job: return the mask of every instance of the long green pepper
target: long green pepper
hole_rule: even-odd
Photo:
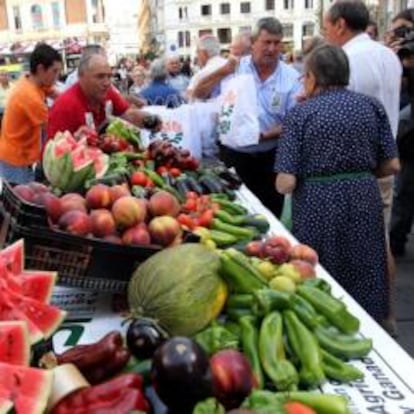
[[[262,389],[264,385],[264,377],[260,361],[260,358],[258,350],[259,344],[259,333],[255,325],[256,319],[248,316],[244,316],[239,319],[240,331],[240,336],[243,353],[245,354],[250,363],[255,376],[257,381],[257,388]]]
[[[295,367],[290,361],[286,359],[283,341],[283,324],[282,315],[278,312],[270,312],[263,320],[260,328],[259,337],[259,355],[262,366],[265,373],[272,381],[278,390],[285,391],[297,389],[298,381],[298,374]]]

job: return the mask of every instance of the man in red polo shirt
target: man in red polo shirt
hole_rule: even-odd
[[[56,132],[68,130],[73,134],[86,125],[91,128],[98,128],[106,119],[108,110],[113,115],[121,117],[126,120],[141,128],[145,128],[153,115],[129,106],[129,104],[111,84],[111,69],[106,57],[100,53],[82,57],[78,69],[80,80],[68,89],[57,98],[49,112],[48,129],[48,138],[53,138]],[[150,128],[158,130],[160,126],[160,119]]]

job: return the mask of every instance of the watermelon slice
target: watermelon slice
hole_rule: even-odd
[[[29,334],[30,342],[32,345],[44,339],[44,336],[42,332],[29,318],[23,311],[15,307],[6,296],[0,292],[0,321],[22,321],[26,322]]]
[[[37,414],[45,412],[52,385],[52,372],[45,370],[35,368],[16,366],[10,364],[0,363],[0,398],[11,400],[14,404],[17,414]]]
[[[1,264],[5,266],[6,270],[16,275],[22,272],[24,268],[24,239],[20,239],[9,246],[0,251],[0,258],[2,259]]]
[[[16,277],[21,281],[21,291],[20,293],[24,296],[37,300],[44,303],[49,303],[52,295],[53,289],[56,283],[57,277],[57,272],[49,271],[42,271],[26,270]]]
[[[62,322],[66,316],[66,312],[55,306],[40,302],[40,301],[24,296],[7,289],[5,289],[0,286],[0,293],[6,300],[13,305],[15,309],[17,309],[26,315],[41,331],[46,339],[51,336]]]
[[[12,414],[13,410],[13,402],[7,399],[1,398],[0,399],[0,414]]]
[[[8,321],[4,322],[0,322],[0,361],[11,364],[28,366],[30,362],[30,345],[28,328],[26,323],[22,321]]]

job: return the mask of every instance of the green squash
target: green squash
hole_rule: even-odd
[[[128,285],[128,301],[131,313],[135,317],[141,317],[152,318],[172,336],[191,336],[205,327],[219,314],[223,307],[227,297],[227,287],[218,274],[220,263],[219,254],[199,244],[189,243],[164,249],[148,259],[138,267]]]

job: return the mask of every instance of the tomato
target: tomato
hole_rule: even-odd
[[[183,205],[183,210],[190,212],[192,211],[196,211],[197,207],[197,200],[193,199],[187,199]]]
[[[149,178],[147,178],[147,181],[145,187],[148,188],[154,188],[155,185],[153,181]]]
[[[144,172],[140,171],[136,171],[131,175],[130,179],[131,185],[138,185],[144,187],[147,185],[148,178]]]
[[[213,218],[214,218],[214,213],[212,209],[207,209],[199,216],[197,221],[200,226],[208,228],[211,226]]]
[[[316,414],[316,412],[311,408],[301,403],[293,401],[284,404],[284,408],[285,408],[287,414]]]
[[[190,191],[186,193],[186,198],[189,199],[198,199],[198,197],[199,197],[197,193],[192,191]]]
[[[172,177],[177,177],[181,175],[182,173],[180,169],[175,167],[174,167],[170,169],[169,172]]]
[[[181,226],[185,227],[190,230],[192,230],[195,228],[196,224],[192,217],[186,214],[179,214],[177,218],[177,220],[180,224]]]
[[[156,172],[160,175],[162,175],[168,173],[168,168],[165,166],[161,166],[157,168]]]

